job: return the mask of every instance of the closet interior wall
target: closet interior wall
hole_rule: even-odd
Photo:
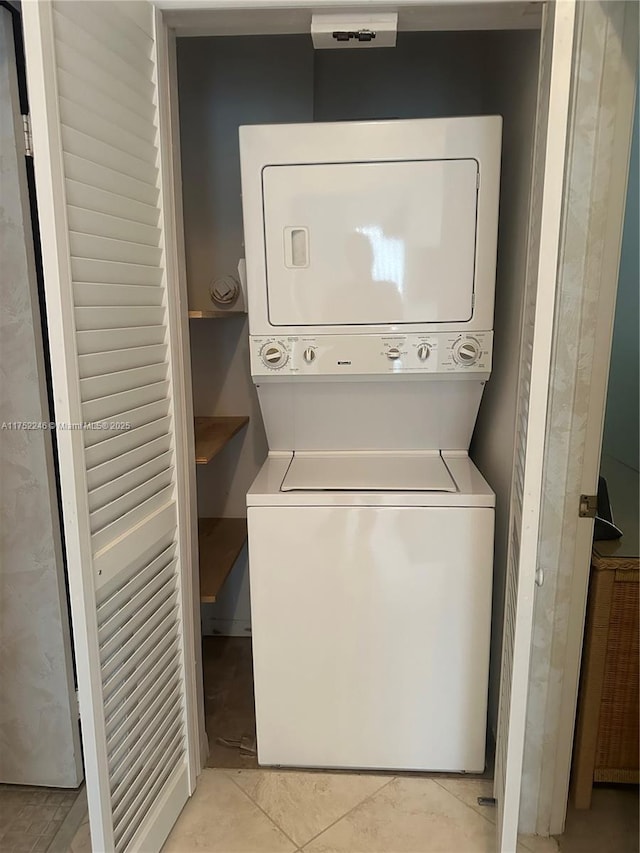
[[[305,36],[274,36],[262,37],[181,38],[177,42],[177,54],[185,241],[189,309],[211,309],[209,286],[218,277],[237,274],[238,259],[244,257],[238,126],[249,123],[308,122],[313,120],[313,52]],[[220,319],[197,319],[190,322],[194,414],[201,416],[249,415],[249,423],[211,463],[198,469],[198,515],[202,517],[246,517],[245,497],[247,491],[267,455],[267,445],[256,393],[250,375],[247,316],[238,315]],[[245,545],[215,604],[202,604],[202,633],[247,636],[250,631],[247,549]]]
[[[501,114],[504,120],[503,156],[493,378],[487,385],[470,454],[497,493],[495,602],[490,696],[492,728],[497,712],[508,512],[515,429],[515,413],[533,135],[537,89],[539,34],[537,30],[500,31],[399,32],[396,49],[314,51],[308,34],[277,36],[223,36],[179,38],[177,50],[186,256],[190,308],[210,308],[208,286],[214,278],[234,273],[243,253],[240,175],[237,130],[239,124],[435,117],[439,116]],[[249,414],[250,424],[198,477],[198,511],[201,516],[245,516],[245,494],[266,455],[267,447],[255,391],[250,376],[246,316],[217,320],[191,320],[191,340],[194,410],[197,415]],[[246,633],[250,631],[246,548],[216,604],[203,607],[203,632]]]

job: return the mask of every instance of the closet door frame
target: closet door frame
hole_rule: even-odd
[[[538,308],[535,321],[538,326],[536,366],[536,391],[530,402],[538,415],[529,458],[530,470],[539,466],[539,476],[529,476],[529,489],[526,546],[522,553],[525,558],[525,573],[521,578],[526,592],[523,596],[524,612],[520,611],[518,630],[519,660],[523,668],[518,674],[517,723],[517,745],[511,752],[509,763],[510,797],[511,808],[510,833],[515,837],[517,829],[526,707],[529,677],[529,654],[532,638],[533,605],[538,554],[538,539],[542,478],[542,462],[546,427],[546,402],[549,384],[554,302],[555,297],[557,253],[560,237],[560,214],[564,168],[564,145],[566,141],[566,123],[568,108],[568,91],[572,50],[573,19],[576,0],[560,0],[552,5],[559,9],[564,22],[559,37],[554,43],[548,62],[562,65],[560,71],[556,71],[554,112],[548,120],[557,122],[544,162],[553,159],[553,178],[549,180],[549,194],[553,199],[547,201],[546,211],[553,205],[552,216],[545,216],[545,243],[540,253],[541,269]],[[311,0],[208,0],[203,5],[179,4],[174,0],[158,0],[158,6],[167,12],[172,27],[176,25],[179,13],[197,10],[202,13],[203,34],[214,34],[213,28],[207,26],[204,12],[244,11],[247,15],[266,7],[274,9],[304,9],[318,5]],[[365,6],[369,9],[386,5],[383,0],[353,0],[351,7]],[[407,0],[403,5],[415,7],[427,7],[433,4],[422,0]],[[344,5],[341,0],[327,0],[328,9]],[[501,14],[497,9],[492,18],[498,28]],[[563,84],[566,88],[565,97],[557,97]],[[235,25],[227,21],[225,32],[229,33]],[[551,314],[551,320],[543,322],[545,312]],[[260,31],[259,20],[251,32]],[[194,26],[188,25],[189,35],[193,34]]]
[[[161,12],[156,8],[156,58],[158,74],[158,103],[160,134],[161,172],[165,241],[165,260],[168,278],[176,282],[177,287],[167,289],[172,379],[174,391],[174,406],[183,416],[175,422],[176,452],[180,457],[179,466],[188,476],[177,482],[178,529],[181,552],[184,634],[190,644],[184,651],[189,696],[188,709],[192,736],[191,741],[191,791],[195,790],[195,779],[206,764],[209,749],[205,723],[205,706],[201,633],[196,469],[195,464],[195,443],[188,308],[188,298],[184,241],[176,50],[176,35],[167,25]]]
[[[638,43],[638,5],[619,1],[602,4],[580,3],[577,10],[574,79],[565,182],[565,222],[558,275],[548,426],[545,443],[544,491],[557,497],[543,506],[540,535],[540,566],[546,579],[536,596],[532,666],[527,713],[530,724],[526,737],[520,824],[522,832],[559,835],[564,831],[567,806],[593,535],[593,519],[579,517],[580,495],[597,493],[627,185],[637,83]]]
[[[199,775],[210,753],[205,721],[204,678],[202,664],[202,637],[200,623],[200,576],[198,568],[198,498],[195,461],[196,455],[194,430],[189,426],[193,423],[193,390],[191,378],[191,347],[189,337],[189,310],[182,196],[182,171],[180,161],[180,128],[176,47],[176,33],[166,25],[163,13],[156,9],[156,49],[158,72],[158,109],[160,120],[161,179],[165,224],[167,274],[171,274],[178,287],[167,289],[169,304],[169,324],[172,352],[173,380],[185,423],[176,434],[176,445],[180,445],[184,470],[189,476],[178,484],[178,525],[182,549],[183,616],[188,633],[193,639],[191,655],[184,658],[192,663],[187,676],[191,684],[191,712],[193,731],[198,733],[198,750],[192,761],[195,773]]]
[[[578,596],[571,615],[573,637],[563,664],[563,670],[568,678],[567,687],[563,696],[559,727],[554,732],[554,737],[547,752],[551,749],[556,753],[554,775],[554,779],[558,796],[554,800],[551,831],[557,832],[559,823],[563,823],[567,797],[561,792],[566,789],[571,756],[566,754],[566,750],[558,749],[561,733],[566,740],[566,733],[572,726],[571,709],[575,707],[575,694],[579,669],[583,608],[580,597],[585,595],[584,566],[573,575],[574,587]],[[179,4],[173,0],[158,0],[157,6],[161,9],[175,14],[178,10],[187,12],[196,10],[202,13],[206,10],[223,12],[231,8],[244,10],[247,15],[261,7],[301,9],[313,6],[326,5],[328,11],[333,7],[344,5],[340,0],[315,0],[281,0],[275,3],[270,0],[260,3],[255,0],[236,0],[233,4],[225,0],[209,0],[203,8],[203,4],[189,6],[188,2]],[[178,251],[178,261],[181,277],[181,296],[186,308],[186,282],[184,275],[184,251]],[[176,94],[175,103],[171,108],[174,125],[174,139],[177,139],[177,94],[174,76],[172,84],[172,96]],[[174,197],[176,218],[180,223],[178,235],[181,241],[181,204],[179,190]],[[547,298],[555,299],[557,284],[555,280],[546,288]],[[403,5],[416,7],[431,5],[423,0],[407,0]],[[194,585],[194,614],[199,614],[199,605],[197,584]],[[382,0],[363,0],[369,8],[386,5]],[[531,561],[534,572],[538,566],[538,552],[537,547]],[[177,181],[176,187],[180,188],[179,177],[179,153],[174,176]],[[174,51],[175,39],[175,32],[170,29],[168,39]],[[551,425],[547,423],[545,427],[545,442],[549,441]],[[593,457],[589,463],[588,479],[592,479]],[[603,348],[610,348],[610,338],[607,343],[605,330]],[[550,380],[553,376],[553,369],[551,366],[547,375]],[[360,4],[360,0],[353,0],[351,6],[356,7]],[[559,0],[558,6],[566,6],[567,0]],[[601,417],[602,412],[595,412],[595,418]],[[544,827],[538,826],[538,830],[545,834]],[[171,59],[174,64],[172,72],[175,76],[175,60]],[[197,541],[192,547],[197,551]],[[571,50],[571,46],[565,46],[566,50]],[[178,150],[174,142],[174,152]],[[590,525],[585,522],[584,529]],[[206,741],[203,748],[206,753]],[[564,170],[561,177],[566,177]],[[188,364],[188,353],[185,362]],[[173,14],[171,20],[173,26]]]

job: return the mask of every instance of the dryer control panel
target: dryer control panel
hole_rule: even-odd
[[[493,332],[487,331],[470,333],[444,332],[440,333],[372,335],[310,335],[271,337],[254,336],[250,337],[251,368],[253,377],[337,376],[342,375],[377,376],[399,374],[405,375],[460,376],[472,374],[475,379],[488,378],[491,368]]]

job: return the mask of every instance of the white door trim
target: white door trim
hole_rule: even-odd
[[[521,832],[549,835],[563,832],[567,802],[593,528],[592,520],[578,518],[579,494],[595,494],[597,487],[631,136],[637,61],[637,5],[631,2],[579,3],[570,139],[568,150],[565,224],[558,287],[544,477],[544,501],[540,537],[540,557],[546,580],[536,599],[520,825]]]
[[[175,447],[177,466],[185,475],[176,485],[179,493],[177,503],[181,574],[181,607],[184,624],[184,646],[187,716],[189,735],[189,772],[190,794],[195,790],[195,781],[205,763],[209,751],[205,725],[198,558],[197,494],[195,464],[195,449],[187,289],[183,229],[177,81],[174,33],[168,29],[161,13],[155,9],[156,55],[158,78],[158,108],[160,132],[161,186],[164,225],[167,280],[174,286],[167,286],[168,317],[172,356],[171,369],[173,392]]]

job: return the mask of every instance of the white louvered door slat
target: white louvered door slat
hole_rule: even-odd
[[[500,690],[494,790],[498,811],[497,831],[499,853],[516,853],[533,620],[544,452],[557,268],[560,246],[565,156],[571,83],[575,0],[546,3],[543,16],[531,203],[516,422],[516,437],[511,492]]]
[[[149,496],[147,490],[137,490],[136,496],[139,502],[131,507],[126,505],[120,511],[124,513],[104,527],[98,527],[98,521],[93,518],[102,511],[99,510],[91,514],[91,524],[92,538],[96,551],[103,551],[110,543],[124,535],[130,530],[157,512],[171,501],[174,491],[173,484],[163,487]]]
[[[91,532],[100,531],[102,535],[102,542],[108,541],[115,528],[111,526],[118,523],[120,527],[126,527],[131,516],[128,514],[141,507],[148,509],[147,501],[153,497],[157,502],[171,484],[172,476],[172,467],[169,463],[165,468],[152,476],[148,476],[146,480],[105,505],[91,511]],[[96,547],[100,541],[97,535],[95,539]]]
[[[104,94],[94,86],[76,75],[70,74],[60,67],[58,73],[58,86],[60,98],[68,102],[67,112],[71,118],[70,126],[75,126],[75,120],[81,121],[88,115],[101,117],[101,126],[109,126],[111,133],[116,128],[126,133],[127,139],[131,135],[147,143],[146,148],[140,147],[143,161],[148,163],[153,154],[156,135],[156,127],[153,120],[147,120],[109,95]],[[127,149],[122,142],[120,146],[126,154]]]
[[[80,158],[96,163],[125,174],[133,178],[153,185],[155,178],[155,168],[141,157],[130,154],[122,149],[122,137],[120,132],[110,127],[110,141],[105,141],[104,133],[100,139],[96,137],[95,117],[83,112],[84,120],[81,127],[77,118],[73,126],[62,125],[62,140],[66,151]]]
[[[68,206],[74,205],[83,210],[99,212],[115,216],[124,220],[147,225],[153,227],[157,225],[157,211],[153,204],[149,205],[143,202],[134,201],[129,192],[124,196],[115,193],[114,188],[109,185],[103,188],[86,184],[79,180],[74,180],[68,177],[66,183]],[[128,188],[128,184],[125,180],[124,184]]]
[[[114,422],[125,423],[133,428],[139,425],[134,418],[123,421],[124,413],[132,408],[136,409],[166,398],[168,381],[150,384],[141,391],[127,391],[102,398],[98,398],[83,405],[83,412],[86,421],[107,424]],[[91,434],[87,439],[87,446],[92,445]],[[139,422],[144,423],[149,422],[145,419]],[[102,439],[105,436],[99,434]]]
[[[103,418],[100,422],[108,427],[110,424],[125,423],[133,429],[163,418],[168,415],[169,403],[159,390],[155,395],[158,399],[153,402],[146,404]],[[89,431],[85,438],[85,444],[87,448],[108,438],[109,432],[97,430],[93,432]],[[159,387],[163,389],[169,388],[167,382],[159,383]]]
[[[174,393],[176,374],[172,367],[176,301],[170,293],[163,201],[169,158],[161,149],[164,120],[159,112],[162,55],[156,45],[160,18],[147,2],[71,2],[24,5],[25,40],[32,113],[37,191],[42,229],[43,260],[57,418],[74,427],[59,430],[58,441],[92,839],[95,851],[158,850],[194,786],[196,737],[190,705],[193,701],[193,638],[186,635],[191,602],[184,599],[185,548],[181,543],[180,518],[188,518],[188,508],[178,506],[185,463],[184,445],[177,437],[186,425]]]
[[[119,52],[117,40],[104,39],[105,32],[99,19],[95,17],[87,18],[82,15],[84,9],[74,10],[74,15],[62,14],[57,5],[54,10],[54,23],[56,30],[56,37],[60,43],[82,55],[87,62],[95,65],[109,75],[140,94],[147,103],[153,103],[155,94],[155,86],[153,81],[144,71],[140,72],[129,63]]]
[[[115,328],[117,329],[76,331],[77,353],[82,354],[98,353],[113,350],[115,346],[122,348],[155,344],[161,344],[165,342],[165,330],[163,325],[150,326],[130,327]],[[124,299],[126,304],[127,297],[125,293]],[[128,286],[126,292],[130,292]]]
[[[161,719],[165,718],[171,710],[179,704],[179,683],[176,678],[176,673],[168,673],[165,680],[160,680],[156,682],[153,688],[138,705],[135,710],[135,716],[121,727],[126,730],[122,733],[122,739],[118,741],[119,730],[114,736],[111,751],[112,766],[118,766],[119,762],[128,754],[130,739],[141,739],[153,723],[154,717],[159,715]]]
[[[167,371],[166,363],[154,364],[92,376],[80,380],[81,393],[86,396],[87,402],[100,398],[122,392],[136,389],[140,387],[162,381],[166,377]]]
[[[87,471],[93,470],[95,467],[107,464],[112,464],[112,470],[120,470],[120,459],[122,455],[168,433],[171,427],[171,420],[168,416],[156,420],[134,429],[124,431],[112,438],[108,438],[87,448],[85,455]],[[115,395],[119,397],[124,395]]]
[[[162,249],[134,242],[118,239],[73,231],[70,232],[71,251],[75,257],[143,265],[155,268],[162,258]]]
[[[77,307],[75,311],[76,327],[78,331],[89,331],[106,330],[118,333],[125,328],[143,325],[163,327],[165,321],[164,308],[155,306],[134,306],[124,305],[118,306]],[[117,278],[118,270],[114,269],[113,274]],[[86,277],[79,277],[80,281],[86,281]],[[135,276],[138,271],[134,270],[130,273]],[[109,335],[105,335],[105,341],[109,340]]]
[[[130,590],[130,597],[121,600],[120,605],[99,627],[99,638],[106,650],[106,643],[111,642],[117,631],[127,625],[126,604],[137,600],[141,607],[145,600],[150,598],[172,577],[176,562],[167,558],[167,550],[159,557],[159,562],[155,561],[147,567],[142,577],[146,582],[134,592]],[[132,585],[128,584],[127,589]]]
[[[103,685],[106,692],[114,691],[121,682],[136,675],[140,662],[146,660],[150,652],[167,637],[167,629],[171,624],[177,609],[170,601],[164,601],[152,620],[136,635],[136,642],[129,647],[126,651],[130,652],[128,658],[124,650],[115,654],[104,664],[105,674]],[[117,780],[110,779],[112,793],[113,786]]]
[[[94,200],[94,209],[90,210],[85,208],[68,205],[68,222],[70,228],[76,231],[83,227],[86,234],[96,234],[114,238],[127,240],[142,244],[153,246],[158,246],[160,241],[160,232],[158,228],[101,211]]]
[[[162,281],[162,272],[158,267],[149,265],[135,264],[128,262],[114,261],[76,256],[71,256],[71,263],[72,273],[75,281],[136,285],[160,285]]]
[[[166,345],[144,345],[136,348],[128,348],[97,353],[90,353],[79,356],[79,374],[82,379],[90,379],[99,375],[164,362],[166,357]]]
[[[79,307],[106,306],[149,306],[147,305],[158,306],[162,304],[163,293],[161,289],[152,290],[144,285],[137,285],[109,284],[77,282],[74,286],[75,303]],[[99,352],[102,350],[96,350],[92,352]]]
[[[81,77],[97,91],[108,95],[134,112],[150,121],[154,120],[154,106],[150,99],[139,94],[133,87],[127,86],[124,82],[91,59],[91,57],[82,53],[66,39],[65,44],[65,50],[59,53],[58,57],[59,67],[67,72],[71,77]],[[58,31],[59,39],[62,34]]]
[[[170,468],[172,460],[171,450],[167,450],[146,462],[107,482],[103,485],[89,491],[89,508],[92,512],[102,509],[139,485],[148,482],[160,472]]]
[[[127,679],[121,681],[118,687],[105,702],[105,711],[107,715],[107,736],[115,738],[121,727],[131,713],[135,711],[139,704],[138,687],[146,697],[158,680],[162,680],[171,672],[178,671],[175,661],[175,648],[177,641],[166,639],[152,651],[153,670],[140,680],[136,680],[132,688]]]
[[[158,194],[153,184],[119,171],[99,162],[97,151],[95,161],[72,153],[65,152],[63,156],[65,172],[69,180],[96,190],[103,190],[154,208],[157,203]],[[122,142],[128,144],[132,154],[144,157],[144,151],[133,151],[137,138],[118,131],[117,138]],[[95,115],[91,117],[93,130],[104,129],[103,134],[107,143],[112,135],[106,133],[110,125]],[[61,107],[66,108],[66,102],[62,102]]]

